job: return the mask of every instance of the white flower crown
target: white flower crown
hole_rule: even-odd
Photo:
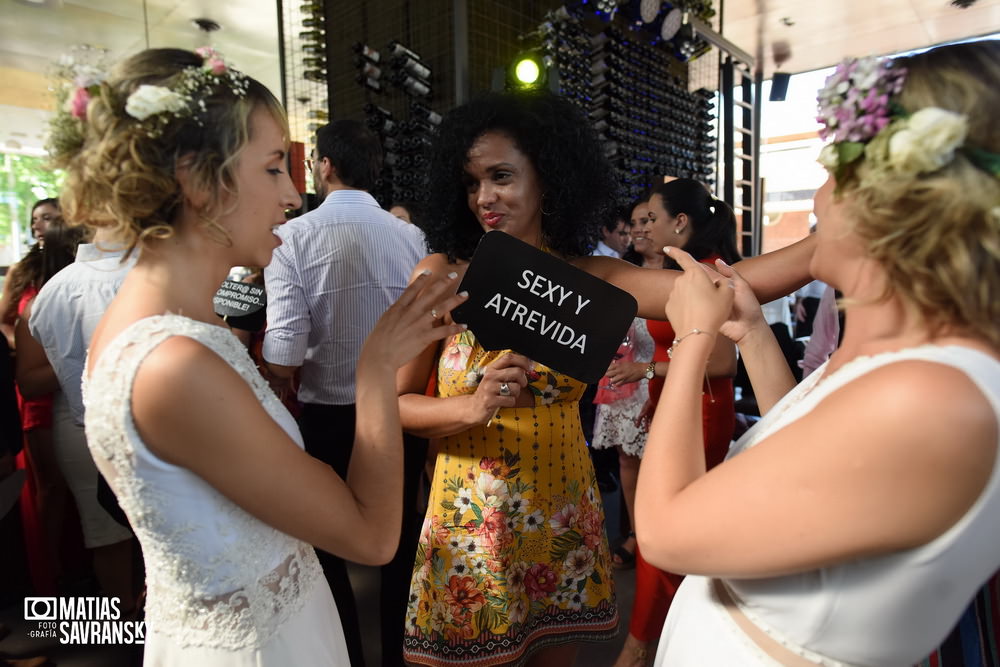
[[[220,54],[210,47],[202,47],[195,50],[204,60],[202,67],[189,67],[182,70],[176,83],[171,87],[151,85],[141,85],[129,95],[125,105],[125,112],[146,126],[147,134],[152,137],[159,136],[171,118],[192,118],[202,126],[202,115],[206,110],[205,98],[211,95],[213,89],[224,84],[239,98],[246,97],[249,81],[246,75],[228,66]]]

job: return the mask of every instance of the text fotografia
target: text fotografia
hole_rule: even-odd
[[[541,334],[562,345],[578,350],[580,354],[586,354],[587,334],[578,334],[569,326],[497,292],[484,306],[532,331],[536,331]],[[577,293],[575,300],[569,298],[574,295],[574,291],[552,281],[525,268],[516,286],[544,299],[557,306],[573,309],[575,315],[579,315],[582,309],[592,301]]]
[[[24,602],[24,620],[37,623],[37,628],[28,630],[29,638],[56,638],[61,644],[80,645],[114,645],[145,644],[145,621],[123,620],[119,598],[95,597],[25,597]]]

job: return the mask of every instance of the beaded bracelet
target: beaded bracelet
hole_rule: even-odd
[[[671,345],[667,350],[668,358],[672,359],[674,349],[685,339],[691,335],[702,334],[708,335],[709,332],[696,328],[694,328],[689,332],[678,338],[674,338]]]

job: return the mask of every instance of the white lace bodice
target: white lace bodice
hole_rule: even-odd
[[[114,490],[142,546],[146,566],[147,588],[146,617],[150,632],[164,633],[182,645],[237,649],[262,646],[291,614],[296,612],[315,585],[322,580],[322,573],[312,547],[275,529],[253,517],[188,469],[162,461],[144,445],[135,427],[131,411],[131,389],[138,368],[151,351],[172,335],[193,338],[220,356],[248,382],[265,410],[301,447],[303,442],[293,419],[258,372],[242,344],[229,330],[169,313],[134,322],[107,346],[83,386],[87,440],[93,457]]]

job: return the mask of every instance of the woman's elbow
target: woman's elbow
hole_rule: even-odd
[[[374,534],[367,534],[361,531],[348,535],[329,533],[314,543],[316,547],[345,560],[368,566],[380,566],[389,563],[395,555],[399,544],[399,535]]]
[[[388,564],[394,558],[399,546],[399,535],[397,534],[390,536],[383,534],[371,540],[365,549],[365,559],[359,562],[365,565],[374,566],[380,566]]]
[[[677,537],[677,533],[667,529],[661,524],[655,527],[644,526],[641,522],[637,522],[636,531],[636,538],[639,551],[645,561],[661,570],[679,574],[687,574],[691,564],[689,559],[681,550],[684,546]]]

